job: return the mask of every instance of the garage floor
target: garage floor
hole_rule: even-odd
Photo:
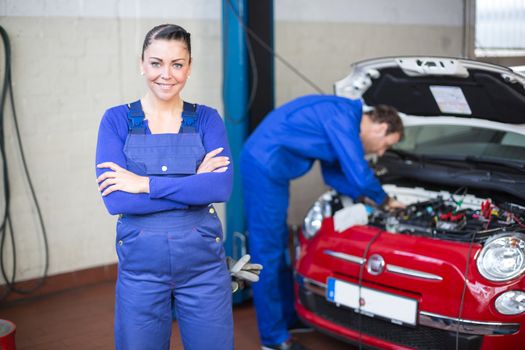
[[[114,283],[104,283],[47,296],[6,306],[0,307],[0,318],[9,320],[17,324],[16,340],[17,350],[101,350],[113,349],[113,323]],[[250,303],[234,307],[235,331],[235,349],[240,350],[260,350],[254,309]],[[312,350],[331,350],[354,349],[347,344],[331,338],[317,332],[312,332],[305,334],[298,335],[298,339]],[[183,350],[175,322],[173,330],[171,349]]]

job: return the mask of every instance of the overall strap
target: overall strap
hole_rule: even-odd
[[[198,105],[192,103],[184,102],[183,104],[182,121],[180,129],[180,133],[196,133],[197,131],[196,127],[197,127],[196,121],[197,117],[196,110]]]
[[[146,126],[144,121],[145,117],[140,101],[138,100],[127,105],[129,108],[127,117],[128,119],[128,134],[146,134]]]

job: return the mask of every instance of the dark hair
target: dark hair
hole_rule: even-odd
[[[141,57],[143,61],[144,55],[145,50],[149,47],[153,40],[163,39],[164,40],[175,40],[184,42],[186,45],[191,59],[191,46],[190,33],[183,28],[177,25],[171,24],[163,24],[154,27],[146,34],[143,45]]]
[[[397,111],[394,107],[386,105],[378,105],[373,108],[375,109],[366,112],[363,114],[367,114],[374,123],[386,123],[388,127],[386,133],[386,135],[394,133],[399,133],[401,140],[404,135],[404,127],[401,119]]]

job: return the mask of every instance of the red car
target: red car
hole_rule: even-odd
[[[372,165],[388,194],[407,204],[406,210],[389,211],[374,206],[365,198],[352,200],[333,191],[323,194],[313,205],[295,239],[296,308],[303,321],[321,331],[355,344],[383,349],[525,349],[525,77],[509,68],[460,59],[431,57],[403,57],[368,60],[353,65],[349,76],[335,84],[336,94],[354,98],[362,98],[366,107],[381,104],[393,105],[401,112],[405,128],[405,138]]]

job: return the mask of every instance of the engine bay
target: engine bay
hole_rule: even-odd
[[[426,236],[441,239],[470,242],[482,242],[493,235],[509,231],[520,232],[525,232],[525,207],[509,202],[495,203],[489,198],[479,198],[468,193],[467,188],[463,187],[458,189],[453,193],[445,191],[431,191],[421,188],[400,187],[393,185],[385,185],[384,190],[392,197],[397,199],[406,204],[406,208],[390,211],[377,207],[372,207],[367,204],[368,225],[375,226],[390,232]],[[340,208],[354,204],[347,198],[341,198]]]

